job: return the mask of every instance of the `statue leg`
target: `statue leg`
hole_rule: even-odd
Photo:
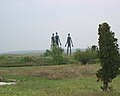
[[[71,54],[71,46],[69,46],[70,48],[70,56]]]
[[[67,46],[67,56],[69,51],[69,46]]]

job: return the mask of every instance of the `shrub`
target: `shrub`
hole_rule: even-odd
[[[51,51],[47,49],[44,53],[43,56],[46,56],[44,57],[49,56],[51,55]]]
[[[79,61],[83,64],[84,64],[84,65],[88,63],[88,61],[95,59],[97,59],[97,52],[95,51],[93,51],[89,48],[88,47],[85,51],[77,50],[74,54],[74,58]]]
[[[53,58],[53,63],[56,64],[62,64],[64,60],[63,58],[63,54],[64,50],[63,49],[56,46],[55,46],[52,48],[51,55]]]
[[[20,60],[20,62],[32,62],[33,60],[33,58],[28,56],[24,56],[26,57],[22,57]]]

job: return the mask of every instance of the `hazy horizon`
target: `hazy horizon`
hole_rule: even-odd
[[[74,46],[73,48],[86,48],[91,46],[92,45],[97,45],[98,43],[98,27],[100,23],[107,22],[111,27],[111,31],[115,32],[115,36],[118,40],[118,44],[120,45],[120,21],[119,23],[120,17],[120,1],[118,0],[0,0],[0,52],[14,51],[25,50],[38,50],[49,49],[50,47],[50,41],[52,33],[58,32],[59,35],[62,43],[62,47],[65,48],[64,46],[66,42],[66,38],[68,33],[70,33],[73,40]]]

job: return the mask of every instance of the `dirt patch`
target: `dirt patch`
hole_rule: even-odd
[[[17,80],[13,79],[7,79],[0,77],[0,86],[5,85],[13,85],[17,84]]]
[[[16,82],[0,82],[0,86],[5,85],[14,85],[18,83]]]

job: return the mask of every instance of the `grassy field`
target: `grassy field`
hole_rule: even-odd
[[[113,88],[107,92],[106,93],[101,91],[100,86],[103,84],[99,82],[96,82],[96,78],[95,74],[96,72],[100,67],[100,66],[96,64],[92,65],[82,65],[76,64],[78,65],[69,65],[43,66],[22,67],[0,67],[0,76],[7,80],[8,79],[14,79],[18,81],[19,82],[15,85],[11,85],[0,86],[0,96],[120,96],[120,76],[113,80],[112,84]]]

